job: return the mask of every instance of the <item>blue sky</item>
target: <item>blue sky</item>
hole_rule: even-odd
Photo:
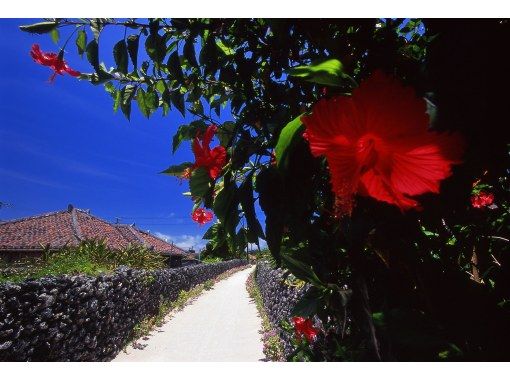
[[[0,62],[0,200],[11,205],[0,209],[0,221],[64,209],[71,203],[79,208],[90,209],[93,214],[109,221],[119,217],[122,223],[135,223],[140,228],[164,235],[177,244],[185,247],[202,245],[200,238],[209,226],[199,226],[190,219],[191,201],[181,193],[188,191],[187,182],[180,184],[178,178],[157,174],[170,165],[193,160],[189,144],[183,144],[174,156],[171,152],[171,139],[177,127],[192,120],[186,120],[175,110],[163,119],[160,111],[147,120],[140,113],[134,103],[130,122],[120,112],[114,115],[110,97],[101,86],[95,86],[68,76],[58,76],[53,84],[47,83],[52,71],[33,62],[29,54],[32,43],[39,43],[43,51],[59,51],[48,35],[32,35],[19,31],[18,26],[38,21],[23,19],[2,19],[0,23],[1,31],[0,48],[4,57]],[[67,48],[66,60],[73,69],[86,72],[92,71],[86,59],[80,60],[72,39]],[[111,48],[123,35],[104,33],[101,37],[101,44],[105,46],[101,53],[108,67],[112,65]],[[65,40],[71,29],[61,32],[61,44]],[[229,115],[225,114],[222,119],[227,120]]]

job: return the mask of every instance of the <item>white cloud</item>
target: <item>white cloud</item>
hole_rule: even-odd
[[[183,249],[188,249],[192,247],[197,251],[205,247],[207,241],[202,239],[202,235],[189,235],[185,234],[181,235],[169,235],[158,232],[154,232],[156,236],[168,242],[172,242],[177,246]]]

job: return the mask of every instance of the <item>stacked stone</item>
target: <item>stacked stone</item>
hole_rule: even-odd
[[[203,264],[181,268],[152,271],[136,270],[125,267],[118,268],[114,273],[95,277],[87,276],[71,276],[49,277],[37,280],[27,280],[18,284],[8,283],[0,285],[0,361],[109,361],[125,346],[135,325],[150,316],[156,314],[163,300],[174,301],[182,290],[186,291],[231,269],[246,264],[246,260],[232,260],[213,264]]]
[[[285,283],[284,272],[281,268],[274,269],[266,262],[259,262],[257,265],[255,280],[262,296],[266,312],[273,327],[278,333],[284,345],[284,352],[287,357],[292,353],[292,346],[289,334],[286,334],[280,326],[281,321],[290,321],[292,310],[308,289],[308,284],[300,288],[289,286]]]

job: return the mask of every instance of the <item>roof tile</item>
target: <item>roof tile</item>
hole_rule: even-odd
[[[113,249],[118,249],[132,245],[144,245],[152,248],[157,252],[181,255],[187,255],[186,251],[149,233],[128,225],[111,224],[82,210],[71,207],[67,210],[0,223],[0,251],[17,250],[40,250],[46,246],[56,249],[69,245],[73,246],[79,244],[80,240],[99,239],[105,239],[107,246]]]

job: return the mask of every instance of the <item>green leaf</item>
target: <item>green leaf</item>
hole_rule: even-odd
[[[122,98],[122,91],[118,90],[116,90],[115,95],[113,109],[114,113],[116,113],[117,112],[121,102]]]
[[[120,105],[122,111],[128,120],[130,120],[131,106],[131,101],[134,95],[134,90],[135,92],[136,87],[132,85],[127,85],[120,91],[122,92]]]
[[[158,64],[162,62],[165,57],[167,48],[166,50],[165,38],[156,33],[151,33],[145,41],[145,45],[146,51],[148,55],[154,62]]]
[[[178,165],[173,165],[168,168],[160,173],[161,174],[165,174],[175,176],[181,176],[186,169],[190,168],[193,164],[192,162],[185,162]]]
[[[203,239],[210,240],[212,250],[213,249],[214,250],[217,248],[222,246],[226,241],[226,236],[225,231],[222,224],[218,222],[217,222],[210,227],[203,236]]]
[[[45,21],[47,22],[43,22],[27,25],[23,25],[19,26],[20,30],[31,33],[41,34],[45,34],[51,32],[58,25],[58,21]]]
[[[149,75],[147,73],[147,71],[149,67],[149,62],[147,61],[143,61],[141,65],[140,71],[145,75]]]
[[[59,32],[57,28],[55,28],[50,32],[51,38],[54,44],[58,44],[60,37]]]
[[[184,79],[181,67],[179,56],[177,52],[173,52],[170,56],[167,63],[167,66],[170,72],[170,76],[171,74],[178,82],[182,84],[184,81]]]
[[[301,78],[307,81],[323,85],[335,86],[339,86],[343,84],[343,80],[346,76],[343,72],[343,68],[341,62],[335,59],[329,59],[324,61],[320,61],[307,66],[300,66],[292,68],[287,71],[288,75]]]
[[[239,198],[244,215],[247,222],[248,231],[247,238],[250,243],[259,243],[259,237],[263,239],[265,238],[262,228],[256,216],[254,203],[255,203],[253,192],[253,172],[251,172],[246,178],[242,184],[239,188]]]
[[[146,102],[146,95],[145,91],[141,88],[139,88],[137,92],[137,94],[136,98],[138,106],[140,110],[145,117],[149,118],[150,114],[150,110],[147,105]]]
[[[82,56],[86,49],[87,45],[87,35],[85,31],[84,30],[80,30],[79,32],[78,30],[78,34],[75,42],[78,50],[78,53]]]
[[[194,38],[188,38],[185,43],[183,50],[183,52],[184,56],[188,62],[191,66],[198,67],[198,63],[196,59],[195,49],[194,44]]]
[[[285,168],[287,164],[287,157],[288,153],[297,139],[300,137],[304,127],[301,121],[301,114],[285,126],[282,130],[278,139],[277,144],[275,148],[275,153],[277,164],[279,168]]]
[[[116,43],[113,49],[113,53],[115,62],[117,66],[117,69],[122,73],[127,74],[128,70],[128,52],[126,43],[124,40],[120,40],[120,41]]]
[[[234,182],[228,181],[216,196],[214,200],[213,207],[214,212],[218,218],[225,227],[226,231],[233,237],[235,234],[235,229],[238,223],[238,206],[239,202],[237,193],[238,189]]]
[[[220,117],[221,105],[222,101],[223,102],[222,98],[216,98],[210,102],[210,108],[214,110],[218,117]]]
[[[206,231],[202,238],[202,239],[206,240],[210,240],[216,237],[216,236],[221,228],[221,224],[219,223],[215,223]]]
[[[173,137],[173,141],[172,148],[174,154],[178,148],[183,141],[192,139],[196,136],[198,131],[205,131],[207,124],[201,120],[193,121],[190,125],[181,125],[178,129],[176,133]]]
[[[129,55],[135,69],[136,69],[137,65],[137,59],[139,43],[139,35],[134,34],[127,37],[127,47]]]
[[[95,41],[98,42],[99,38],[101,32],[104,27],[104,19],[99,18],[95,18],[90,20],[90,27],[93,33]]]
[[[107,82],[104,87],[105,87],[106,92],[107,92],[113,97],[111,98],[115,98],[115,94],[116,90],[114,85],[110,82]]]
[[[90,82],[91,84],[96,85],[104,84],[113,79],[113,75],[105,71],[104,67],[101,64],[99,67],[99,71],[91,74],[83,74],[82,73],[81,78],[87,78]]]
[[[202,197],[206,196],[209,191],[211,187],[211,181],[208,172],[202,167],[201,167],[194,170],[191,175],[189,183],[192,196],[198,197]]]
[[[218,39],[217,41],[216,39],[216,44],[220,49],[226,56],[230,56],[235,54],[235,51],[231,48],[225,45],[224,42]]]
[[[281,253],[282,263],[294,276],[300,279],[308,282],[319,288],[324,287],[324,285],[320,279],[317,276],[311,267],[307,264],[287,254]]]
[[[157,100],[157,96],[153,91],[149,89],[145,92],[142,88],[139,88],[137,92],[137,103],[141,112],[144,116],[148,118],[154,112],[158,105]]]
[[[294,307],[291,313],[292,316],[310,317],[316,314],[318,310],[320,303],[321,293],[314,287],[310,287],[303,297],[302,297]]]
[[[218,68],[218,48],[215,42],[214,36],[207,38],[201,51],[200,50],[199,60],[200,64],[204,67],[204,72],[205,76],[214,74]]]
[[[217,136],[220,143],[223,147],[228,147],[229,144],[233,137],[236,126],[235,122],[227,121],[221,125],[221,128],[218,128],[216,135]]]
[[[172,149],[172,153],[175,154],[176,151],[182,142],[183,141],[187,139],[188,135],[187,130],[191,127],[188,125],[181,125],[176,132],[173,137]]]
[[[99,63],[98,50],[98,44],[96,40],[92,40],[87,46],[86,50],[87,58],[90,63],[97,73],[100,71]]]
[[[174,90],[170,92],[170,96],[172,103],[180,112],[184,117],[185,115],[185,106],[184,97],[179,90]]]
[[[256,189],[259,194],[259,203],[266,216],[265,225],[265,235],[268,246],[275,261],[279,265],[281,261],[280,254],[284,223],[284,214],[285,200],[283,194],[284,189],[283,187],[284,183],[280,174],[277,169],[273,167],[269,167],[260,171],[256,179]]]

